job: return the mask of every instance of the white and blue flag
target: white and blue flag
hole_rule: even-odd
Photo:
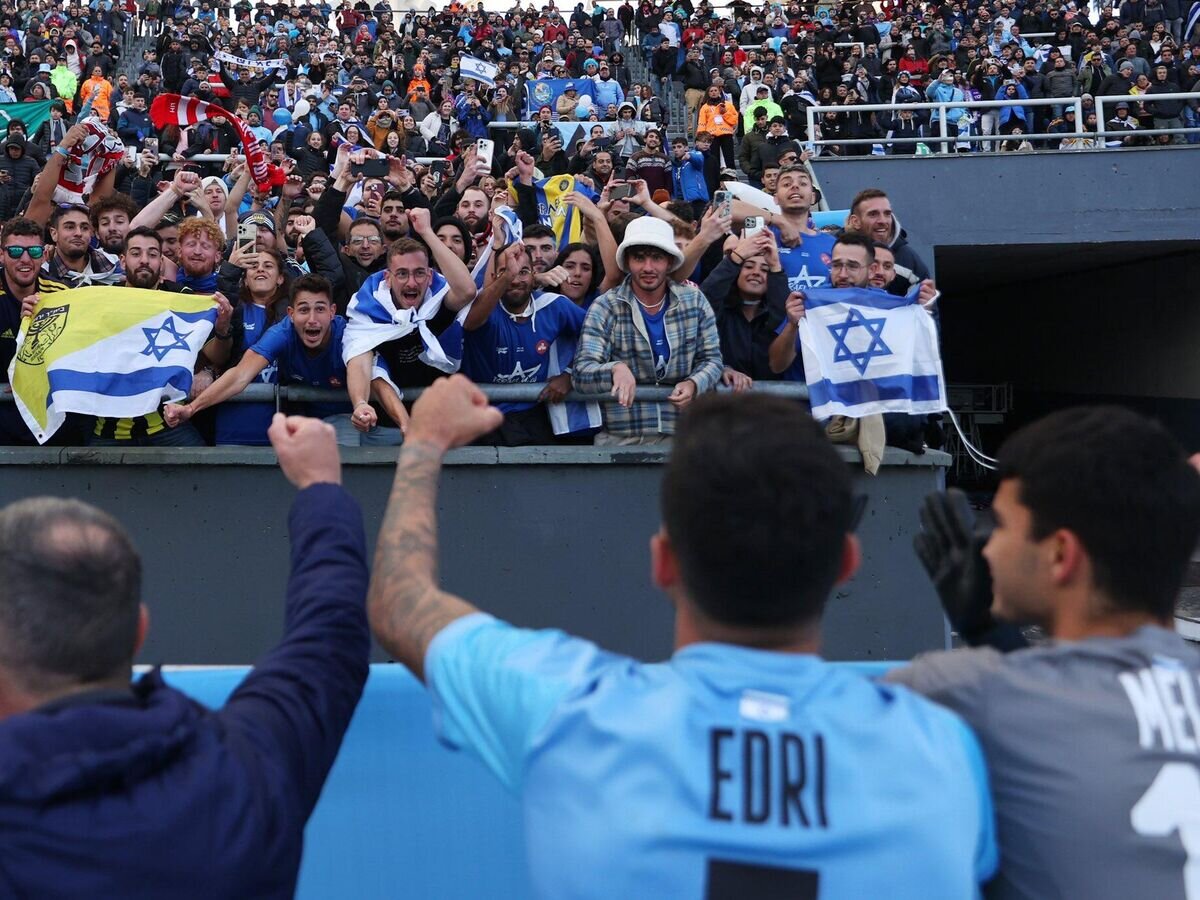
[[[813,416],[821,420],[838,414],[853,418],[887,412],[918,414],[940,412],[947,408],[937,332],[933,318],[917,301],[919,285],[902,298],[876,289],[814,289],[805,291],[805,315],[800,321],[799,336]]]
[[[386,279],[387,271],[370,275],[352,298],[347,308],[347,323],[343,338],[343,359],[348,364],[350,360],[385,343],[407,337],[415,331],[419,334],[423,348],[418,358],[424,363],[449,375],[457,372],[461,362],[461,339],[456,346],[445,346],[428,325],[438,313],[449,291],[448,283],[440,273],[432,272],[430,285],[419,306],[403,310],[396,306]]]
[[[459,73],[464,78],[470,78],[491,87],[495,87],[495,80],[500,71],[499,66],[481,59],[464,54],[459,56]]]
[[[9,368],[9,379],[20,414],[39,443],[45,443],[63,423],[67,412],[119,418],[145,415],[155,411],[162,402],[185,399],[190,389],[197,355],[213,330],[219,312],[211,296],[185,293],[170,293],[130,288],[96,286],[42,294],[31,318],[23,321],[17,340],[18,349]]]

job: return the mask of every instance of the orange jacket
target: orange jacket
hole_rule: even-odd
[[[92,109],[102,122],[107,123],[111,113],[111,97],[113,90],[112,84],[104,79],[89,78],[82,86],[80,91],[81,101],[86,102],[90,96],[92,100]]]
[[[730,101],[723,101],[719,104],[715,104],[705,101],[700,106],[698,130],[707,132],[715,136],[731,135],[736,132],[739,118],[736,104]]]

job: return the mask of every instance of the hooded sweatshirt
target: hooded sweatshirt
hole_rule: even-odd
[[[292,557],[283,640],[261,660],[219,711],[209,710],[168,685],[156,669],[129,689],[85,692],[0,721],[0,897],[229,897],[290,898],[295,890],[306,822],[317,801],[366,680],[370,642],[364,605],[367,571],[361,511],[340,486],[320,484],[297,493],[288,521]]]

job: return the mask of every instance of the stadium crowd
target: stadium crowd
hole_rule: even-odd
[[[883,189],[863,184],[838,227],[819,228],[804,110],[818,100],[898,99],[1131,94],[1122,129],[1196,122],[1194,106],[1152,99],[1196,78],[1187,11],[1174,0],[1129,0],[1092,21],[1070,2],[733,6],[725,17],[702,4],[483,13],[459,5],[397,17],[382,4],[59,3],[1,0],[9,31],[0,89],[46,113],[35,129],[11,113],[0,161],[0,362],[7,371],[25,317],[57,291],[106,285],[217,298],[216,326],[200,352],[188,399],[135,418],[77,418],[54,439],[120,446],[270,443],[298,494],[287,525],[292,551],[284,636],[218,712],[199,707],[153,671],[129,687],[129,668],[148,632],[137,551],[113,518],[79,502],[31,499],[0,510],[0,896],[290,896],[295,892],[305,831],[367,678],[372,636],[428,685],[440,739],[475,755],[523,801],[531,878],[538,896],[883,897],[1059,896],[1184,898],[1195,895],[1200,733],[1196,652],[1171,630],[1173,605],[1200,531],[1200,477],[1162,426],[1122,409],[1066,411],[1019,432],[1000,450],[995,530],[981,533],[962,494],[927,499],[916,548],[966,649],[930,655],[873,682],[819,659],[824,605],[859,566],[861,498],[825,430],[791,400],[711,394],[714,387],[805,377],[796,341],[808,291],[825,286],[911,294],[935,318],[937,291]],[[675,656],[647,666],[561,633],[514,628],[438,584],[437,480],[446,451],[462,444],[653,443],[670,440],[659,529],[650,539],[651,575],[675,608]],[[371,571],[360,509],[341,483],[337,444],[403,444]],[[898,133],[926,137],[938,123],[901,111],[895,124],[853,110],[822,117],[822,134],[867,138],[822,152],[867,153]],[[954,120],[997,139],[1073,126],[1067,102]],[[338,388],[349,399],[291,404],[294,417],[230,398],[252,383]],[[885,420],[888,442],[918,450],[938,437],[926,420],[895,415]],[[538,400],[490,406],[475,384],[531,384]],[[34,441],[14,404],[0,404],[4,443]],[[1017,624],[1039,624],[1052,641],[1027,648]],[[1049,48],[1022,36],[1050,32]],[[429,388],[410,406],[403,390]]]
[[[266,444],[272,404],[223,403],[251,382],[347,388],[350,402],[295,407],[337,421],[342,443],[400,443],[409,416],[402,392],[459,369],[477,382],[542,384],[538,402],[510,403],[493,443],[644,442],[669,438],[678,409],[719,383],[743,390],[757,380],[804,378],[795,338],[805,288],[870,285],[903,294],[914,288],[932,314],[937,293],[882,190],[864,185],[841,228],[815,229],[810,214],[817,204],[803,112],[813,103],[1042,96],[1147,95],[1112,113],[1132,133],[1116,143],[1140,144],[1136,129],[1195,123],[1195,104],[1147,99],[1197,80],[1180,6],[1131,0],[1091,21],[1071,4],[848,4],[838,8],[656,5],[482,12],[460,6],[397,16],[384,3],[326,4],[99,2],[82,5],[24,1],[2,8],[8,33],[0,77],[15,100],[51,105],[36,130],[11,113],[0,166],[0,218],[6,219],[0,360],[6,371],[25,310],[45,293],[91,283],[218,294],[222,314],[198,362],[189,400],[136,419],[75,420],[55,440],[123,444]],[[924,113],[901,112],[894,123],[852,112],[823,115],[820,135],[878,139],[893,152],[918,152],[917,144],[888,144],[887,135],[923,137],[938,129]],[[1073,131],[1067,103],[986,113],[969,127],[1012,137],[1020,129]],[[888,442],[918,450],[939,438],[923,421],[889,416]],[[409,324],[384,340],[358,340],[354,310],[369,323],[371,308]],[[16,409],[2,404],[0,429],[7,444],[33,439]],[[609,405],[560,401],[572,390],[616,397]],[[651,384],[672,388],[667,401],[638,400],[637,389]],[[819,152],[871,153],[870,143],[824,147]],[[1021,35],[1044,32],[1056,38],[1034,49]],[[126,52],[147,42],[139,61]]]

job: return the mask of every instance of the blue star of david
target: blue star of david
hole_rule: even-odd
[[[148,356],[153,355],[158,361],[162,361],[169,352],[178,349],[187,351],[191,349],[184,339],[190,335],[191,331],[179,333],[172,317],[168,317],[159,328],[142,328],[148,342],[146,348],[141,353]],[[160,344],[160,337],[164,332],[172,339],[170,343]]]
[[[881,335],[886,320],[884,318],[866,319],[857,309],[851,308],[844,322],[827,326],[836,341],[834,356],[834,362],[851,362],[860,374],[864,376],[871,359],[891,355],[892,351],[883,341]],[[847,336],[851,330],[859,327],[865,328],[871,336],[871,342],[865,351],[853,352],[847,344]]]

